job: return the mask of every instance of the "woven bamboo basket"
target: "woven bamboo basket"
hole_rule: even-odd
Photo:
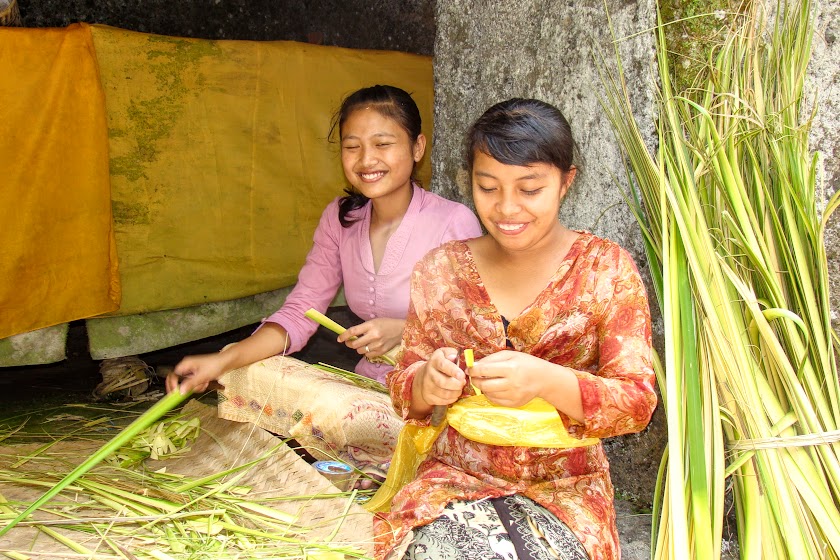
[[[0,0],[0,26],[21,26],[21,21],[20,12],[18,7],[17,0]]]

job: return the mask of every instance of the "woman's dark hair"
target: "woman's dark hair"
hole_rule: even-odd
[[[525,166],[537,163],[543,163],[552,165],[567,173],[579,158],[577,146],[572,136],[570,125],[560,110],[550,104],[534,99],[513,98],[493,105],[474,123],[467,133],[466,144],[466,159],[468,171],[472,173],[475,154],[480,151],[507,165]]]
[[[372,108],[382,115],[395,121],[406,131],[412,144],[416,142],[421,132],[421,118],[419,110],[411,95],[398,87],[387,85],[376,85],[358,90],[345,98],[340,108],[332,120],[329,137],[332,138],[336,131],[340,135],[343,124],[354,111],[361,108]],[[342,226],[346,228],[358,220],[347,217],[349,213],[367,204],[368,198],[353,188],[349,187],[344,190],[348,194],[339,201],[339,219]]]

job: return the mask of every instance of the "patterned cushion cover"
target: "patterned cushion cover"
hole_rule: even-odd
[[[390,461],[403,421],[395,414],[389,395],[359,387],[347,380],[291,357],[276,356],[227,373],[219,381],[225,388],[219,394],[219,416],[228,420],[253,423],[278,435],[292,437],[317,459],[338,458],[359,468],[380,466]]]

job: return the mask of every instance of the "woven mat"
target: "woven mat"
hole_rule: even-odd
[[[195,477],[205,476],[257,459],[279,443],[277,438],[251,424],[244,424],[221,419],[216,416],[216,408],[191,401],[184,411],[199,416],[203,433],[188,454],[176,459],[165,461],[148,461],[147,465],[153,470],[165,465],[168,471]],[[338,489],[288,446],[284,446],[247,474],[239,483],[252,488],[249,497],[280,497],[310,495],[341,494]],[[303,524],[317,528],[312,531],[313,539],[323,539],[335,530],[336,521],[347,507],[347,499],[342,495],[332,499],[311,500],[303,508],[298,501],[290,502],[286,512],[299,515]],[[359,505],[352,504],[333,542],[369,543],[371,553],[373,540],[372,515]],[[278,502],[277,509],[283,509],[282,502]]]
[[[348,504],[348,499],[325,478],[287,446],[283,445],[255,468],[250,469],[237,484],[251,488],[247,499],[273,498],[336,494],[335,498],[273,502],[271,506],[297,516],[300,524],[309,528],[307,541],[324,543],[332,534],[331,544],[351,544],[371,557],[373,548],[372,515],[355,503]],[[217,418],[215,407],[192,401],[183,409],[185,413],[200,418],[202,432],[188,453],[178,458],[160,461],[146,461],[149,471],[165,467],[168,472],[193,477],[202,477],[258,459],[280,443],[279,439],[252,425],[233,422]],[[5,551],[23,552],[33,558],[76,558],[80,556],[35,528],[21,523],[0,539],[0,556]],[[100,447],[103,442],[79,441],[61,441],[51,447],[49,451],[28,462],[16,470],[46,470],[65,473]],[[0,481],[0,501],[31,503],[45,491]],[[53,527],[58,532],[91,549],[98,549],[95,558],[121,558],[101,543],[98,537]],[[8,471],[17,460],[38,448],[35,444],[0,446],[0,469]],[[48,503],[47,507],[60,508],[61,503],[75,499],[72,492],[65,492]],[[58,520],[58,516],[39,510],[33,517],[40,521]],[[101,511],[102,518],[112,516],[113,512]],[[131,542],[121,544],[127,550],[134,548]],[[97,516],[98,512],[89,509],[85,515]],[[84,496],[74,496],[80,501]]]

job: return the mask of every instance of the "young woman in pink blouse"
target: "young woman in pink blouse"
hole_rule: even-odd
[[[408,308],[410,274],[414,265],[426,252],[449,240],[477,237],[481,232],[477,219],[466,206],[425,191],[412,178],[415,166],[424,155],[426,144],[418,108],[408,93],[394,86],[377,85],[356,91],[344,100],[334,122],[339,133],[342,167],[350,186],[347,196],[337,198],[324,211],[314,235],[314,244],[299,275],[297,284],[280,310],[268,318],[251,336],[219,353],[185,357],[166,379],[167,390],[201,391],[226,372],[281,353],[290,354],[301,349],[319,326],[303,315],[311,307],[324,313],[342,285],[348,307],[365,322],[348,330],[337,339],[363,356],[355,371],[382,382],[390,367],[373,363],[366,359],[381,356],[400,342]]]

